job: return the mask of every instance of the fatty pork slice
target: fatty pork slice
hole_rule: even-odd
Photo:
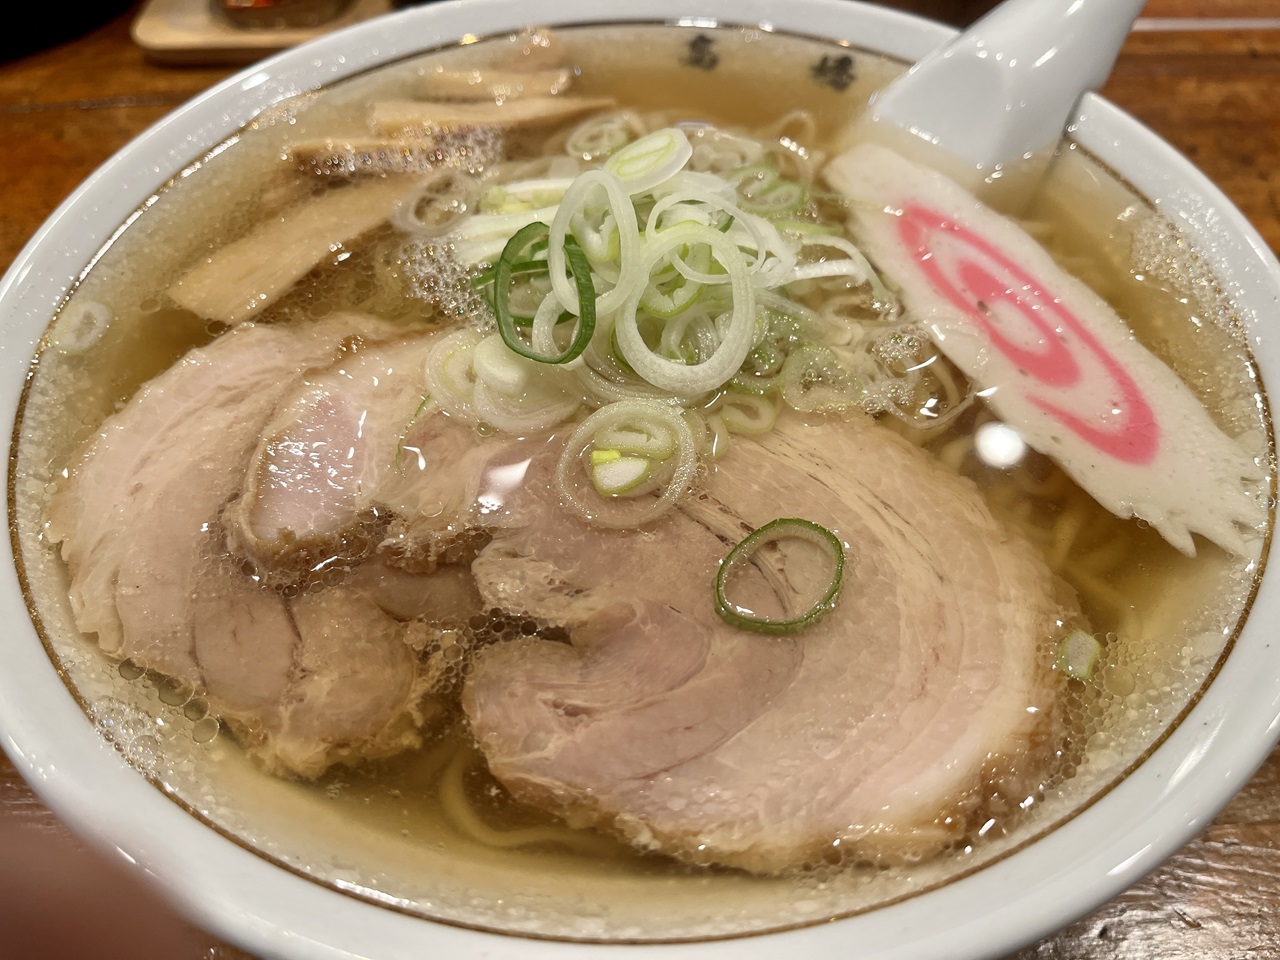
[[[282,395],[307,367],[327,364],[365,338],[388,335],[388,326],[366,318],[343,317],[299,328],[242,325],[188,356],[145,386],[89,440],[51,502],[48,514],[51,539],[60,546],[71,575],[70,600],[78,627],[96,635],[103,651],[187,682],[206,693],[214,710],[242,734],[254,756],[274,771],[314,777],[335,761],[389,754],[413,743],[423,689],[429,684],[414,647],[422,644],[423,625],[401,623],[374,602],[375,591],[353,585],[303,592],[291,599],[262,585],[226,556],[218,518],[225,502],[239,490],[246,463]]]
[[[374,551],[409,569],[431,573],[450,546],[476,529],[505,522],[494,505],[502,498],[503,453],[522,444],[509,438],[482,436],[473,425],[443,414],[430,398],[423,368],[447,331],[435,329],[358,347],[330,366],[309,371],[285,394],[250,457],[243,488],[222,516],[232,552],[252,561],[260,575],[272,580],[291,581],[334,554],[356,560]]]
[[[232,551],[253,561],[269,574],[282,570],[289,578],[334,553],[363,552],[359,542],[369,539],[368,523],[374,518],[374,495],[391,474],[416,466],[420,453],[404,448],[405,435],[426,402],[423,366],[434,339],[432,334],[416,334],[376,343],[361,344],[331,364],[311,370],[286,390],[251,454],[241,494],[228,506],[223,518]]]
[[[480,650],[464,692],[464,708],[494,774],[519,798],[553,811],[575,825],[604,827],[641,846],[689,859],[772,873],[831,858],[896,863],[931,857],[970,831],[993,791],[1027,797],[1052,760],[1053,675],[1043,653],[1065,617],[1078,615],[1033,547],[991,515],[974,486],[869,420],[808,426],[792,418],[756,441],[740,437],[699,494],[648,530],[608,531],[585,527],[554,508],[554,495],[529,485],[523,529],[502,532],[472,566],[485,601],[566,626],[571,644],[534,638]],[[793,637],[768,637],[729,627],[713,612],[712,584],[721,559],[747,532],[779,516],[803,517],[824,525],[849,545],[842,598],[828,617]],[[771,584],[755,569],[755,582],[736,588],[763,599]]]

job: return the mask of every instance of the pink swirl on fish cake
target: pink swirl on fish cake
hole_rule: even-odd
[[[919,203],[905,205],[898,222],[899,237],[935,290],[973,322],[993,346],[1018,367],[1027,400],[1097,449],[1119,461],[1141,466],[1153,462],[1159,453],[1161,432],[1153,409],[1128,371],[1047,286],[978,233]],[[1111,414],[1100,415],[1101,426],[1036,393],[1037,385],[1061,391],[1095,381],[1089,374],[1101,374],[1115,391]],[[993,307],[1006,305],[1040,339],[1036,349],[1019,343],[1009,334],[1027,332],[1002,329]]]

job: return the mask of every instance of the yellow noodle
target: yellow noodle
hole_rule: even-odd
[[[1052,547],[1046,558],[1051,569],[1060,574],[1068,561],[1069,556],[1081,530],[1087,522],[1086,503],[1076,501],[1067,504],[1053,526],[1054,532]]]
[[[966,458],[973,448],[973,439],[968,436],[962,436],[948,442],[937,452],[937,459],[957,473],[961,473],[961,466]]]
[[[1070,493],[1072,488],[1069,478],[1058,467],[1053,467],[1042,477],[1037,477],[1029,470],[1023,470],[1016,473],[1016,478],[1023,491],[1029,495],[1045,498],[1058,497]]]
[[[816,120],[808,110],[794,110],[773,123],[759,130],[757,135],[761,140],[774,141],[769,147],[768,156],[775,160],[777,169],[783,177],[797,181],[807,187],[812,187],[816,173],[815,168],[824,157],[821,153],[810,154],[794,148],[794,144],[813,144],[816,138]]]
[[[1122,520],[1107,512],[1098,510],[1081,535],[1081,544],[1087,546],[1106,545],[1118,537],[1124,537],[1128,539],[1125,528],[1133,521]],[[1086,502],[1092,502],[1090,498],[1082,493],[1078,495]]]
[[[971,406],[976,396],[970,389],[961,390],[949,365],[936,361],[927,370],[941,389],[939,393],[930,392],[930,396],[935,396],[942,401],[941,412],[935,416],[917,418],[916,425],[924,431],[936,431],[948,426]]]
[[[460,749],[460,744],[451,732],[447,732],[443,737],[420,755],[420,759],[414,763],[415,777],[423,778],[428,782],[436,782],[445,768],[456,756]]]
[[[959,409],[962,403],[966,403],[974,396],[970,389],[961,390],[957,381],[958,371],[940,357],[930,364],[929,371],[942,388],[944,401],[949,409]]]
[[[438,795],[442,811],[450,825],[460,834],[478,843],[497,848],[511,848],[541,843],[549,843],[567,847],[575,852],[590,855],[607,855],[616,851],[618,845],[604,837],[562,826],[549,825],[505,830],[498,830],[486,824],[472,806],[466,795],[464,777],[476,758],[469,750],[458,749],[448,765],[440,781]]]
[[[1076,562],[1077,567],[1087,572],[1100,575],[1117,568],[1128,557],[1130,550],[1129,540],[1120,536],[1112,536],[1101,545],[1080,556]]]
[[[1109,608],[1114,614],[1118,626],[1116,632],[1130,638],[1141,637],[1140,622],[1137,614],[1125,593],[1097,576],[1075,570],[1069,578],[1086,599]]]
[[[791,111],[775,121],[759,129],[758,136],[762,139],[779,139],[786,137],[800,142],[811,143],[816,140],[817,124],[813,115],[809,110],[798,109]]]
[[[700,446],[711,459],[718,459],[728,450],[730,443],[730,431],[722,415],[718,412],[709,414],[704,418],[705,426],[705,440],[700,440]]]

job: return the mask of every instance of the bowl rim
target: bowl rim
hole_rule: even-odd
[[[844,956],[855,935],[861,955],[885,958],[997,957],[1030,943],[1106,901],[1158,865],[1202,828],[1251,776],[1280,736],[1280,646],[1271,643],[1264,625],[1280,620],[1280,574],[1265,579],[1233,651],[1189,713],[1134,772],[1087,809],[1027,847],[938,890],[832,923],[722,940],[646,945],[578,943],[490,933],[410,917],[351,898],[276,867],[212,830],[163,796],[98,735],[29,628],[11,540],[4,604],[19,625],[3,640],[7,665],[0,678],[0,744],[41,798],[81,836],[134,865],[198,924],[263,957],[416,959],[426,942],[457,957],[531,958],[655,952],[702,958],[767,957],[782,949],[824,957]],[[671,21],[687,25],[760,24],[799,35],[847,37],[854,46],[909,60],[920,57],[955,33],[950,27],[852,0],[697,0],[647,0],[643,6],[602,9],[590,0],[445,0],[348,27],[255,64],[216,85],[154,125],[114,155],[62,204],[26,245],[0,283],[1,350],[10,377],[3,395],[3,415],[14,423],[19,389],[47,318],[106,238],[166,180],[276,101],[418,51],[458,41],[483,22],[485,36],[521,28],[533,17],[541,24]],[[1219,190],[1160,138],[1099,96],[1084,97],[1070,135],[1156,203],[1173,221],[1208,236],[1231,267],[1224,279],[1249,328],[1259,366],[1280,380],[1280,346],[1262,334],[1261,318],[1280,304],[1280,266],[1265,242]],[[14,478],[10,474],[5,516],[11,511]]]

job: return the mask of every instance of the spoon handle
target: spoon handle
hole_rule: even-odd
[[[909,72],[883,91],[871,104],[872,120],[893,125],[948,153],[958,161],[988,173],[997,165],[1024,158],[1057,142],[1081,94],[1102,85],[1146,0],[1006,0],[951,42],[920,61]]]

